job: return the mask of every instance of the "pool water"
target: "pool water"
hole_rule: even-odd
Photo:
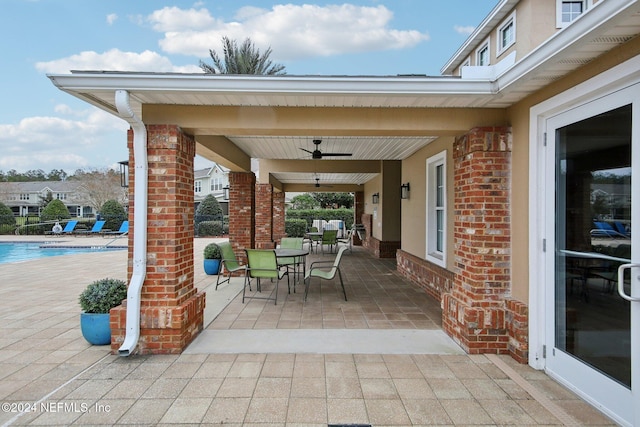
[[[119,250],[125,249],[125,247],[70,247],[52,247],[44,245],[43,242],[31,242],[27,243],[21,242],[9,242],[11,243],[0,242],[0,264],[7,263],[11,263],[37,259],[45,257],[66,255],[93,252],[101,252]]]

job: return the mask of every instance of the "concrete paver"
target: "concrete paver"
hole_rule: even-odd
[[[209,424],[279,426],[365,423],[375,425],[561,425],[561,420],[523,388],[513,375],[541,392],[566,413],[575,424],[616,425],[545,374],[500,355],[497,359],[513,371],[510,376],[486,355],[412,353],[408,354],[319,352],[240,352],[218,353],[213,350],[170,355],[120,357],[109,354],[109,346],[91,346],[80,336],[78,296],[89,282],[105,277],[126,278],[127,251],[71,255],[11,264],[0,264],[0,297],[6,305],[0,315],[0,400],[4,405],[0,415],[0,425],[144,425]],[[239,338],[244,331],[344,329],[353,330],[438,330],[440,325],[438,306],[399,277],[388,260],[374,260],[354,250],[346,280],[349,301],[345,303],[334,283],[313,286],[307,304],[300,303],[301,291],[287,296],[285,286],[282,303],[252,301],[244,305],[228,290],[212,291],[216,281],[200,272],[201,249],[212,239],[196,239],[196,286],[207,291],[218,313],[205,313],[209,331],[236,331]],[[65,240],[99,245],[103,238],[70,237]],[[26,240],[22,237],[2,236],[0,240]],[[390,291],[397,299],[387,297]]]

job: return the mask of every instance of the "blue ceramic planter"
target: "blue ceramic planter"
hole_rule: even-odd
[[[90,344],[97,345],[106,345],[111,343],[110,317],[109,313],[104,314],[88,313],[81,313],[80,321],[81,329],[83,336]]]
[[[217,259],[204,259],[204,270],[207,275],[215,275],[219,274],[221,261]]]

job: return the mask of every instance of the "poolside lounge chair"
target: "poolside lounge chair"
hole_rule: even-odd
[[[78,222],[77,220],[72,220],[67,222],[64,228],[59,232],[49,231],[45,232],[45,235],[59,235],[72,234]]]
[[[129,226],[129,222],[125,220],[126,221],[123,221],[118,231],[105,231],[102,233],[104,236],[115,235],[120,236],[118,235],[123,235],[128,233]]]
[[[102,233],[102,230],[106,222],[106,221],[102,220],[100,221],[96,221],[94,225],[91,230],[85,230],[77,231],[76,234],[79,235],[97,235]]]

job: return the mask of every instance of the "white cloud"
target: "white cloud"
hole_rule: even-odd
[[[460,34],[464,34],[468,35],[472,33],[475,29],[475,27],[473,26],[465,26],[455,25],[454,28],[455,31]]]
[[[114,13],[107,15],[106,20],[109,25],[113,25],[118,18],[118,15]]]
[[[42,169],[46,171],[55,168],[72,172],[79,168],[104,166],[107,159],[111,162],[118,160],[109,157],[127,157],[126,132],[128,125],[125,121],[93,107],[85,110],[74,110],[65,105],[57,105],[54,110],[64,117],[46,116],[27,117],[14,124],[0,124],[0,146],[6,147],[5,153],[0,159],[0,170],[15,169],[21,171],[32,169]]]
[[[46,62],[40,62],[36,63],[36,68],[40,71],[50,73],[67,73],[73,70],[98,70],[121,71],[179,72],[201,72],[200,68],[196,65],[179,67],[174,66],[168,58],[157,53],[147,50],[141,53],[129,52],[124,52],[117,49],[112,49],[103,53],[99,53],[92,51],[86,51],[68,57]]]
[[[175,7],[161,9],[148,16],[155,30],[164,32],[164,38],[160,40],[160,46],[165,52],[192,55],[203,58],[207,57],[209,49],[221,50],[220,42],[223,36],[242,41],[248,37],[261,49],[272,47],[274,60],[287,60],[318,56],[326,56],[350,53],[410,48],[421,42],[429,40],[428,34],[413,30],[397,30],[388,27],[394,14],[384,6],[366,7],[347,4],[322,6],[285,4],[275,6],[270,10],[253,7],[244,7],[238,10],[234,21],[227,22],[213,18],[206,9],[181,10]]]

